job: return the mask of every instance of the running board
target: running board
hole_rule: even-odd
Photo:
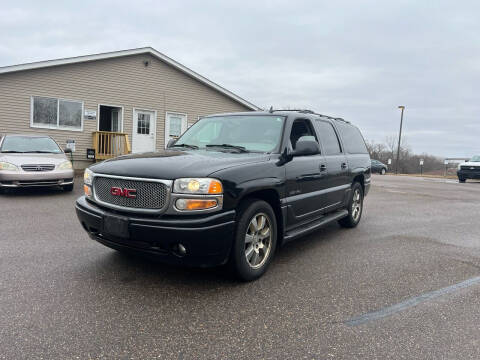
[[[320,219],[307,224],[299,228],[286,232],[283,242],[284,243],[288,242],[312,232],[332,222],[339,220],[349,215],[347,210],[339,210]]]

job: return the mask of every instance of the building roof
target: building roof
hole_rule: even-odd
[[[133,55],[148,54],[160,60],[206,85],[212,88],[252,110],[259,110],[260,108],[246,100],[224,88],[174,60],[151,47],[143,47],[145,48],[140,48],[103,53],[82,56],[58,59],[21,64],[17,65],[0,67],[0,74],[43,68],[86,62],[120,57]]]

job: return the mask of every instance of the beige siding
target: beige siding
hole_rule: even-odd
[[[164,147],[165,112],[178,112],[187,114],[189,124],[195,122],[199,116],[215,113],[248,110],[245,106],[164,63],[150,55],[134,55],[123,57],[47,68],[0,74],[0,133],[30,133],[47,134],[54,137],[64,147],[67,139],[75,139],[76,143],[75,161],[77,167],[87,164],[81,161],[86,159],[86,149],[92,147],[92,132],[97,129],[97,120],[84,119],[83,132],[34,128],[30,127],[31,96],[44,96],[83,101],[85,109],[96,110],[98,119],[98,104],[104,104],[124,107],[124,130],[132,142],[132,108],[157,111],[156,145],[158,150]],[[149,60],[149,66],[144,65],[145,60]]]

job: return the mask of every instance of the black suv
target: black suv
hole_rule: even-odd
[[[242,280],[253,280],[265,273],[277,247],[335,221],[344,227],[355,227],[361,219],[364,197],[370,188],[371,162],[363,137],[358,129],[345,120],[322,115],[306,110],[272,111],[266,112],[254,112],[213,115],[203,118],[186,131],[175,143],[171,141],[165,151],[124,156],[93,165],[85,171],[84,184],[85,195],[76,200],[76,210],[79,220],[92,239],[117,250],[134,251],[160,258],[165,262],[198,266],[210,266],[228,263]]]

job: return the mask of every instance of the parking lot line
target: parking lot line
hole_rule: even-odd
[[[456,291],[480,283],[480,276],[478,276],[464,281],[435,291],[425,293],[415,297],[406,300],[389,307],[380,310],[367,313],[351,319],[345,322],[346,325],[351,326],[356,326],[375,320],[390,316],[394,314],[415,306],[419,304]]]

